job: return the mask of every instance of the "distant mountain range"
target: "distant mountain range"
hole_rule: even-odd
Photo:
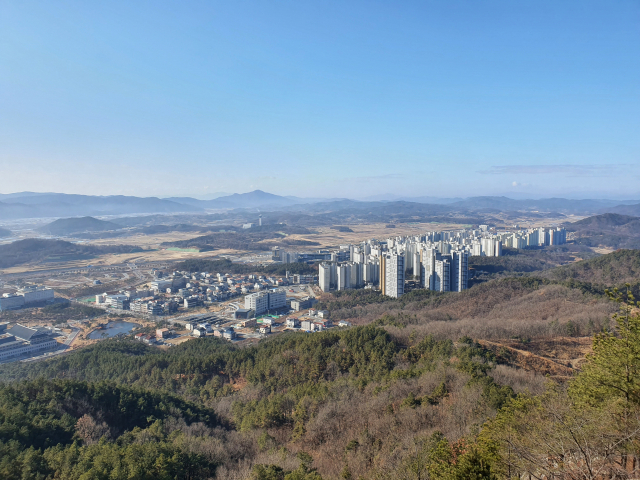
[[[621,214],[621,215],[640,216],[640,203],[636,204],[626,205],[619,205],[609,209],[607,209],[607,212]]]
[[[148,213],[164,213],[195,212],[202,210],[192,206],[153,197],[144,198],[131,196],[95,196],[51,193],[43,194],[35,194],[31,192],[20,194],[0,195],[0,219],[39,218],[55,217],[117,215]]]
[[[640,215],[640,201],[621,201],[602,199],[592,199],[578,200],[558,198],[518,200],[502,196],[485,196],[468,198],[402,197],[383,195],[360,201],[341,198],[327,199],[282,196],[256,190],[248,193],[228,195],[209,200],[201,200],[189,197],[175,197],[167,198],[124,196],[98,196],[28,192],[0,195],[0,220],[31,218],[47,218],[149,214],[200,213],[238,209],[270,210],[327,211],[337,208],[376,209],[385,205],[393,205],[398,208],[415,204],[431,205],[438,214],[456,213],[460,214],[502,212],[554,212],[583,215],[599,213],[617,213],[631,215]]]
[[[204,209],[226,209],[233,208],[280,207],[292,205],[298,203],[304,203],[295,197],[285,197],[272,194],[260,190],[256,190],[242,194],[234,194],[210,200],[199,200],[188,197],[174,197],[167,199],[171,201]]]

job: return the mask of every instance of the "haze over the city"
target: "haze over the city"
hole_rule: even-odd
[[[0,193],[27,191],[112,195],[209,197],[218,192],[245,192],[260,189],[281,195],[362,198],[379,195],[463,197],[474,195],[505,195],[515,197],[636,198],[640,176],[640,4],[635,1],[504,2],[191,2],[188,6],[165,2],[23,2],[0,3]]]

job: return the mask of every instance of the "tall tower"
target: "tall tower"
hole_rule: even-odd
[[[260,214],[259,217],[259,226],[262,226],[262,214]]]
[[[434,249],[426,248],[421,251],[421,284],[423,288],[430,290],[434,290],[435,288],[434,284],[435,280],[435,257],[436,253]]]
[[[319,285],[323,292],[329,292],[331,289],[331,265],[326,263],[322,263],[319,267]]]
[[[460,292],[467,289],[468,285],[468,252],[464,251],[454,251],[452,254],[452,261],[450,275],[451,275],[450,286],[450,291]]]
[[[445,256],[441,256],[435,260],[435,264],[434,273],[435,277],[434,286],[434,290],[442,292],[450,291],[450,269],[451,265],[450,261],[450,257]]]
[[[392,254],[381,257],[380,282],[382,294],[394,298],[398,298],[404,294],[405,268],[405,259],[403,255]]]

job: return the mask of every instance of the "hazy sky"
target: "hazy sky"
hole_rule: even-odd
[[[167,195],[204,195],[210,192],[244,192],[258,188],[285,195],[359,197],[387,193],[415,196],[464,196],[482,194],[640,198],[640,1],[384,1],[187,1],[5,1],[0,2],[0,194],[26,190],[92,194]]]

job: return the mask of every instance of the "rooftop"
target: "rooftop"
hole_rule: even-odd
[[[28,327],[26,327],[18,324],[7,330],[7,334],[13,335],[20,340],[29,341],[34,337],[39,336],[47,335],[48,332]]]

